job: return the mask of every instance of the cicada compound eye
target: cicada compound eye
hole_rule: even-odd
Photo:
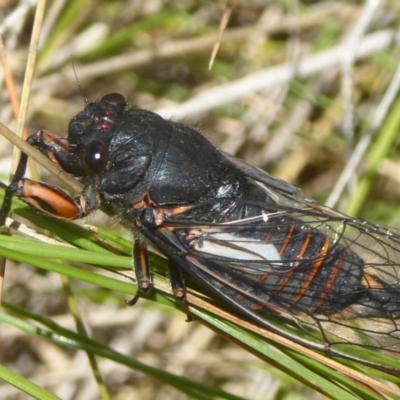
[[[118,93],[110,93],[102,97],[101,102],[107,103],[116,106],[121,107],[125,107],[127,104],[127,102],[125,98],[122,94]]]
[[[84,156],[84,160],[85,164],[89,170],[95,173],[101,173],[105,169],[108,162],[109,156],[109,152],[108,148],[104,142],[100,140],[95,140],[90,142],[86,148]]]

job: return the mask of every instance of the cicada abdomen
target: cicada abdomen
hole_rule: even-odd
[[[327,347],[352,344],[395,352],[400,351],[400,338],[398,320],[400,313],[400,292],[398,282],[399,252],[395,246],[398,236],[387,233],[375,226],[356,220],[320,212],[312,209],[301,211],[287,207],[274,212],[268,207],[262,207],[255,216],[253,204],[245,218],[238,218],[236,210],[231,212],[232,219],[225,215],[225,223],[200,224],[184,227],[177,223],[186,217],[182,215],[165,223],[164,227],[175,234],[186,253],[187,270],[236,307],[258,322],[263,321],[270,328],[269,315],[281,316],[290,323],[303,328],[305,338],[321,342]]]

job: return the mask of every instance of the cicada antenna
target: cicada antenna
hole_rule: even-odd
[[[76,80],[77,84],[79,88],[79,90],[82,96],[83,97],[86,104],[86,105],[90,102],[85,94],[79,79],[78,77],[74,63],[72,63],[72,66]]]

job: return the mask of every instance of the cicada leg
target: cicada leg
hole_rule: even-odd
[[[16,195],[37,210],[53,217],[60,219],[70,220],[80,218],[87,214],[86,206],[86,202],[82,195],[79,199],[74,199],[62,191],[52,186],[30,180],[23,177],[25,173],[28,159],[27,155],[22,153],[14,176],[11,183],[6,187],[4,200],[0,212],[0,226],[4,226],[7,217],[11,209],[12,197]],[[38,149],[57,165],[69,173],[79,174],[81,169],[80,164],[74,155],[69,152],[67,140],[54,136],[43,130],[27,138],[27,143]]]
[[[133,255],[134,269],[138,287],[136,295],[131,299],[125,301],[129,306],[133,306],[139,299],[145,293],[154,286],[150,276],[150,274],[147,247],[143,241],[139,236],[135,236],[134,241]],[[175,298],[180,301],[184,301],[184,307],[187,317],[187,321],[191,321],[193,318],[190,312],[186,298],[186,291],[179,268],[171,266],[169,261],[169,274],[172,291]]]
[[[28,204],[34,209],[51,217],[64,220],[72,220],[81,218],[87,215],[86,204],[85,198],[82,196],[74,199],[64,192],[56,187],[39,182],[34,181],[30,179],[24,178],[9,185],[7,189],[7,193],[11,193],[21,199]]]
[[[141,296],[149,290],[153,286],[153,282],[151,281],[149,268],[148,255],[147,249],[145,243],[143,243],[140,237],[136,235],[134,239],[133,258],[134,266],[134,270],[137,282],[138,288],[136,295],[131,299],[126,301],[126,305],[132,306],[138,301]]]
[[[169,274],[171,286],[174,296],[178,300],[183,302],[184,307],[184,311],[187,317],[186,321],[189,322],[194,319],[189,309],[189,305],[186,299],[186,289],[182,277],[180,269],[172,265],[169,260]]]

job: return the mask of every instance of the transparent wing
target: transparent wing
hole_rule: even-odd
[[[310,347],[332,350],[354,345],[400,353],[400,245],[400,234],[357,219],[352,219],[303,197],[297,192],[291,204],[290,194],[274,193],[276,205],[255,204],[236,200],[217,200],[196,206],[165,220],[158,232],[169,245],[179,250],[181,267],[215,293],[258,324],[281,333]],[[276,317],[284,321],[284,332],[271,321]]]

